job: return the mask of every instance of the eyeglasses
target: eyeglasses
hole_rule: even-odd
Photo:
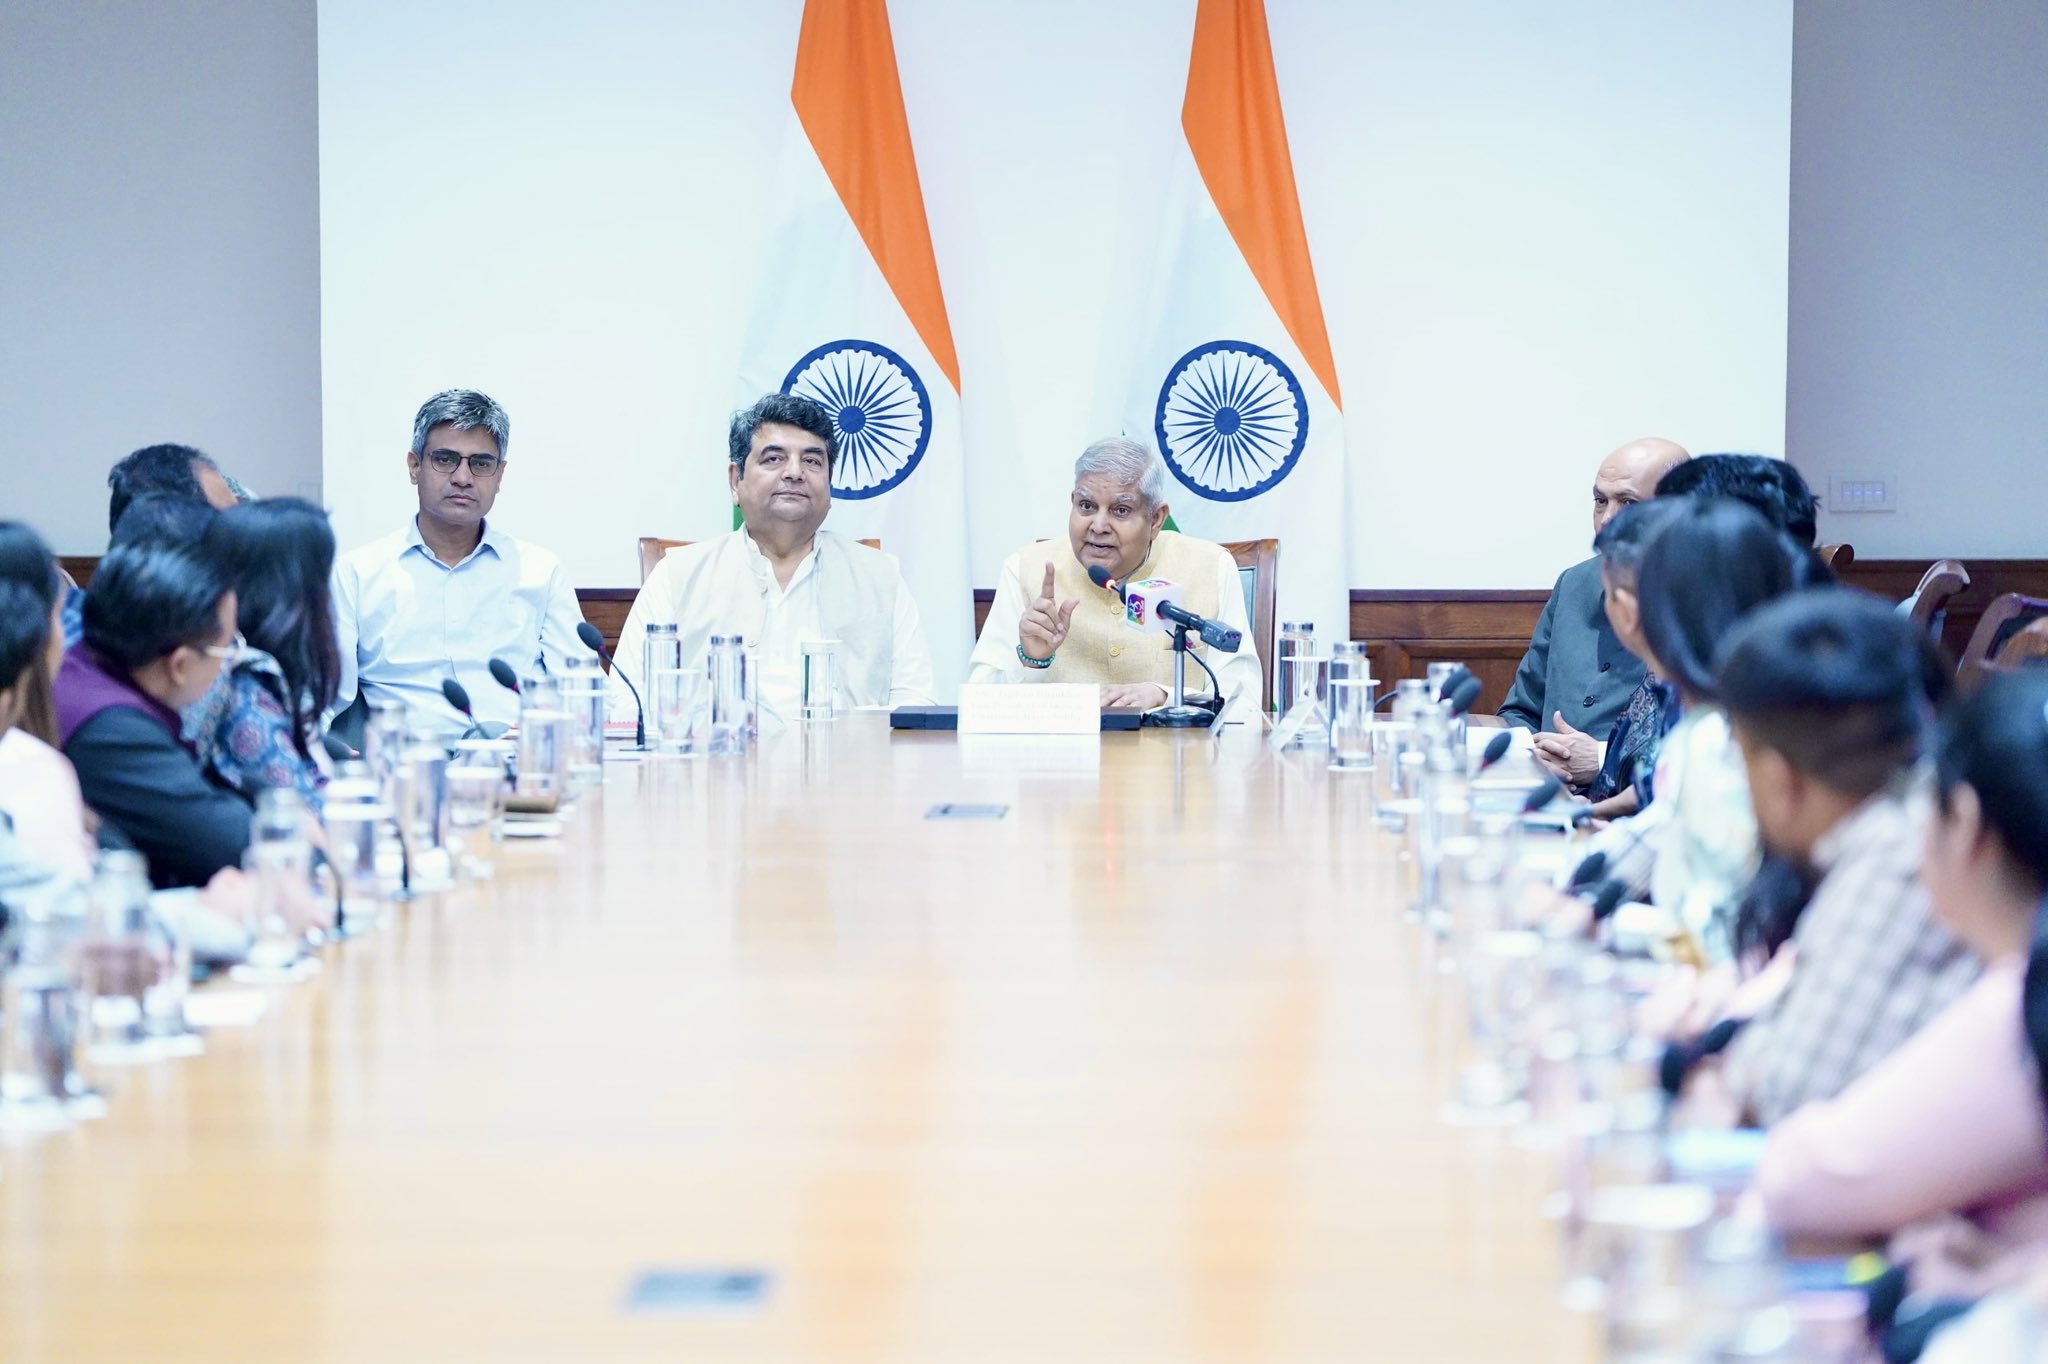
[[[466,461],[471,475],[478,479],[490,479],[500,471],[503,462],[500,456],[487,453],[472,454],[465,456],[447,450],[435,450],[425,455],[426,462],[437,472],[444,475],[451,474]]]
[[[234,662],[239,660],[249,651],[244,637],[238,629],[230,644],[200,646],[200,652],[210,657],[226,662]]]

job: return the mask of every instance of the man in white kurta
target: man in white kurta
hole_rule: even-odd
[[[915,604],[895,557],[820,527],[830,508],[830,468],[837,455],[837,438],[825,408],[807,399],[772,393],[733,419],[728,479],[744,525],[725,536],[671,549],[644,582],[620,636],[609,697],[613,716],[634,715],[634,703],[619,675],[645,690],[643,644],[649,624],[675,623],[685,668],[705,668],[711,634],[737,633],[744,638],[764,706],[786,721],[798,716],[803,642],[836,640],[836,703],[846,708],[932,704],[934,683],[932,663]]]
[[[1191,638],[1191,648],[1215,670],[1225,698],[1241,689],[1255,706],[1262,691],[1262,675],[1235,561],[1221,546],[1166,530],[1165,468],[1155,451],[1119,436],[1091,444],[1076,463],[1067,537],[1025,545],[1006,560],[986,621],[971,657],[968,682],[1075,682],[1100,684],[1105,708],[1154,708],[1165,704],[1174,666],[1170,635],[1147,633],[1128,625],[1116,594],[1093,584],[1088,569],[1099,566],[1120,583],[1160,577],[1180,584],[1186,609],[1239,630],[1244,641],[1237,654],[1222,654]],[[1186,683],[1191,696],[1208,692],[1207,675],[1190,663]]]

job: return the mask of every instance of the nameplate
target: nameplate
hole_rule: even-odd
[[[958,730],[961,734],[1098,735],[1102,725],[1100,688],[1091,684],[983,684],[966,684],[961,687]]]

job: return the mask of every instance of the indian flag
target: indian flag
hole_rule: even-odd
[[[1349,638],[1345,449],[1340,392],[1296,192],[1263,0],[1199,0],[1181,126],[1133,379],[1125,398],[1124,429],[1152,436],[1178,482],[1168,497],[1175,524],[1190,534],[1217,541],[1278,539],[1278,612],[1283,620],[1313,621],[1320,642]]]
[[[827,528],[851,538],[872,538],[901,561],[932,651],[938,691],[943,698],[955,694],[972,647],[971,578],[968,567],[959,411],[959,367],[928,227],[884,0],[806,0],[791,92],[792,111],[763,258],[765,264],[741,357],[736,406],[776,389],[817,399],[833,414],[841,443]]]

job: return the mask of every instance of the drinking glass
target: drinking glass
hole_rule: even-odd
[[[87,910],[79,949],[77,1021],[84,1031],[84,1052],[97,1065],[131,1064],[151,1059],[150,1039],[142,1003],[162,966],[150,930],[150,885],[142,856],[132,852],[111,850],[101,853],[86,899]]]
[[[79,1100],[95,1098],[76,1068],[79,1008],[91,1000],[75,979],[69,956],[84,927],[84,898],[75,892],[66,897],[41,896],[19,907],[16,947],[0,978],[0,1068],[0,1108],[9,1126],[37,1129],[63,1128],[80,1112]]]
[[[377,862],[379,828],[389,815],[379,796],[378,785],[364,763],[343,763],[325,789],[324,820],[326,854],[335,878],[336,928],[344,936],[358,936],[374,927],[380,915],[382,894]]]
[[[186,1019],[185,1006],[190,993],[192,965],[191,938],[184,914],[189,901],[175,902],[159,899],[151,903],[148,919],[152,949],[157,963],[156,978],[142,996],[143,1023],[156,1056],[194,1056],[204,1050],[199,1035]]]
[[[800,644],[802,666],[800,699],[801,719],[807,722],[832,720],[834,713],[835,681],[835,666],[838,644],[837,640],[806,640]]]
[[[1372,716],[1374,684],[1369,677],[1331,677],[1328,685],[1330,710],[1328,735],[1329,765],[1332,770],[1371,772],[1375,764]]]
[[[658,670],[653,676],[651,704],[657,717],[658,745],[660,753],[681,756],[692,756],[702,751],[702,716],[705,676],[703,669],[677,667]]]
[[[448,798],[448,852],[455,875],[487,880],[493,873],[492,864],[472,849],[481,841],[486,847],[503,802],[504,783],[503,770],[491,754],[466,759],[449,768],[446,774]]]
[[[261,793],[251,828],[251,843],[243,858],[251,890],[249,926],[252,942],[246,962],[233,973],[237,979],[287,981],[301,978],[310,918],[310,843],[305,832],[308,810],[295,791],[272,788]]]
[[[653,693],[653,681],[659,675],[682,668],[682,637],[676,633],[675,621],[658,621],[649,626],[641,639],[641,686],[648,689],[643,698],[647,704],[647,747],[658,752],[663,748],[662,710],[657,707]]]
[[[606,678],[601,667],[594,658],[572,660],[565,669],[561,690],[564,710],[569,718],[570,751],[569,772],[572,785],[586,789],[601,784],[607,696]]]

